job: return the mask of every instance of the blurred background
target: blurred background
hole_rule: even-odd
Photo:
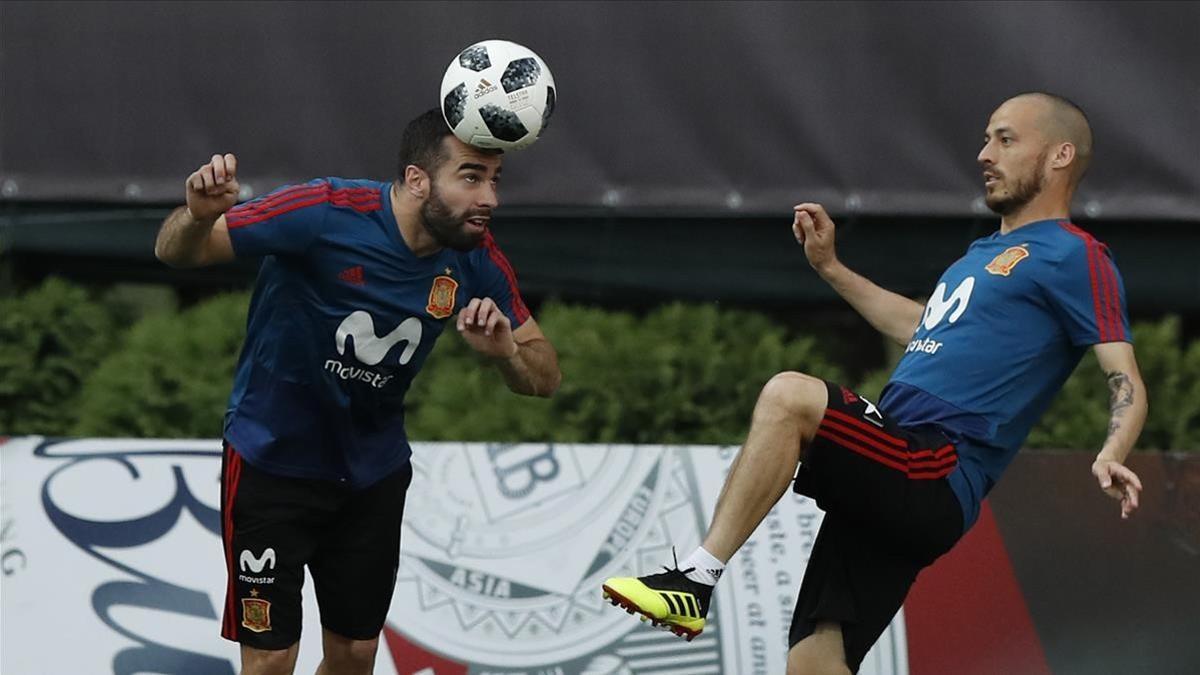
[[[208,437],[217,433],[257,262],[190,271],[171,270],[153,258],[153,240],[162,218],[182,200],[182,179],[216,152],[236,152],[246,198],[318,176],[393,178],[400,132],[408,120],[437,103],[442,71],[463,45],[500,36],[531,46],[550,64],[559,87],[559,110],[535,147],[509,155],[494,232],[517,270],[523,292],[563,354],[566,385],[554,402],[513,400],[494,386],[500,380],[457,363],[471,357],[456,338],[444,340],[409,401],[414,438],[738,442],[758,387],[779,368],[804,369],[877,391],[897,355],[812,272],[790,234],[790,206],[799,201],[821,201],[837,218],[841,257],[884,287],[921,299],[972,239],[991,233],[999,222],[983,205],[976,155],[990,111],[1014,92],[1045,89],[1073,99],[1089,113],[1096,137],[1096,158],[1075,203],[1075,221],[1111,246],[1123,277],[1154,404],[1143,448],[1200,448],[1200,299],[1200,173],[1195,171],[1200,113],[1200,9],[1174,3],[275,3],[5,3],[0,8],[0,375],[0,430],[10,433]],[[1029,445],[1094,449],[1105,434],[1106,388],[1088,362]]]
[[[559,395],[548,401],[512,397],[453,334],[443,339],[408,397],[409,436],[419,440],[738,444],[760,386],[777,370],[798,369],[877,393],[899,355],[811,272],[789,229],[793,203],[819,200],[838,221],[839,254],[848,265],[887,288],[921,299],[972,240],[995,231],[999,220],[983,205],[977,155],[990,111],[1012,94],[1041,89],[1071,98],[1089,114],[1096,138],[1094,163],[1074,203],[1074,221],[1110,246],[1124,278],[1137,351],[1151,397],[1151,414],[1138,451],[1165,460],[1163,538],[1181,561],[1200,562],[1200,471],[1187,472],[1200,450],[1200,146],[1200,4],[1168,2],[849,2],[845,3],[687,2],[0,2],[0,435],[218,438],[257,263],[252,261],[198,270],[171,270],[153,258],[158,224],[183,198],[183,179],[216,152],[236,152],[245,199],[318,176],[393,179],[401,130],[408,120],[437,104],[442,71],[462,47],[486,38],[502,38],[528,45],[550,65],[558,87],[558,108],[536,145],[505,157],[505,180],[492,230],[517,271],[524,296],[559,351],[565,378]],[[1090,355],[1027,442],[1030,449],[1093,453],[1105,438],[1108,391]],[[1077,458],[1073,470],[1086,477],[1086,458]]]

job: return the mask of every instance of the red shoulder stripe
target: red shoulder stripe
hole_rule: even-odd
[[[269,196],[261,201],[252,201],[235,207],[226,214],[227,225],[232,229],[249,224],[246,220],[273,213],[278,209],[282,209],[295,202],[310,199],[323,193],[327,186],[323,185],[311,185],[282,191],[278,194]]]
[[[256,203],[252,202],[227,214],[227,226],[232,229],[258,223],[303,208],[327,202],[337,206],[348,207],[364,213],[382,209],[381,191],[376,188],[345,188],[331,191],[329,183],[323,183],[300,190],[290,190],[267,201]]]
[[[1123,322],[1119,288],[1113,263],[1107,252],[1107,248],[1102,244],[1098,244],[1097,251],[1099,266],[1107,280],[1109,289],[1108,300],[1111,306],[1109,317],[1111,322],[1110,340],[1120,340],[1126,338]]]
[[[507,279],[512,297],[512,308],[519,324],[523,323],[530,317],[530,313],[521,296],[517,282],[516,273],[496,242],[489,229],[485,234],[483,245],[487,249],[489,257],[503,273]]]
[[[1105,300],[1096,257],[1097,251],[1093,245],[1094,239],[1091,235],[1071,223],[1064,221],[1059,223],[1063,229],[1081,239],[1086,247],[1092,295],[1094,315],[1100,342],[1108,341],[1109,323],[1106,319]]]

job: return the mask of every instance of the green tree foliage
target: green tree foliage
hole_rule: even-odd
[[[497,372],[475,355],[449,325],[408,396],[408,430],[413,440],[461,440],[736,444],[743,440],[758,391],[774,373],[794,369],[843,383],[846,371],[831,360],[816,337],[793,335],[762,314],[695,304],[668,304],[643,316],[551,302],[539,309],[538,322],[557,347],[565,380],[556,396],[548,400],[512,395]],[[219,296],[181,313],[152,293],[138,290],[91,300],[84,290],[53,280],[21,296],[0,301],[0,433],[156,437],[215,437],[219,432],[243,335],[248,294]],[[1138,357],[1149,392],[1151,414],[1138,446],[1143,449],[1200,450],[1200,341],[1184,345],[1176,318],[1134,326]],[[1090,351],[1026,443],[1027,447],[1096,451],[1105,438],[1109,413],[1108,388]],[[888,349],[888,366],[866,373],[856,385],[860,393],[877,398],[901,352]],[[119,337],[113,317],[142,317]]]
[[[812,338],[788,339],[783,330],[760,314],[716,309],[713,305],[669,304],[640,319],[630,314],[550,303],[541,310],[538,323],[558,348],[564,383],[554,399],[542,400],[510,395],[493,368],[481,368],[458,336],[445,336],[410,392],[409,431],[413,438],[436,440],[550,440],[566,442],[738,443],[743,439],[758,391],[773,374],[782,370],[800,370],[832,379],[841,379],[841,369],[827,361]]]
[[[1148,391],[1150,413],[1138,444],[1139,449],[1200,449],[1200,340],[1185,348],[1180,335],[1179,322],[1175,317],[1156,323],[1138,323],[1133,328],[1134,344],[1141,372]],[[1030,434],[1026,446],[1032,448],[1069,448],[1098,451],[1106,437],[1110,413],[1109,388],[1093,352],[1089,350],[1080,365],[1068,380],[1040,423]]]
[[[60,435],[69,433],[81,402],[81,389],[85,380],[113,346],[116,335],[116,325],[104,306],[90,299],[86,290],[51,277],[39,286],[19,296],[0,298],[0,433]]]
[[[73,433],[82,436],[184,437],[207,438],[219,436],[236,360],[243,339],[248,298],[246,294],[221,295],[179,314],[161,313],[148,315],[132,326],[124,337],[122,347],[103,361],[87,380]]]

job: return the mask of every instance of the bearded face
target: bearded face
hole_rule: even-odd
[[[423,226],[439,245],[459,251],[465,252],[477,248],[482,241],[490,218],[490,209],[466,207],[456,210],[444,200],[435,182],[431,182],[430,195],[421,207],[420,213]]]
[[[1028,204],[1041,193],[1045,186],[1045,163],[1049,152],[1048,148],[1038,154],[1034,162],[1021,166],[1004,167],[992,166],[985,170],[985,202],[992,211],[1003,216],[1015,213]]]

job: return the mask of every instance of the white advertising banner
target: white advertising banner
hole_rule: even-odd
[[[375,672],[387,675],[706,675],[773,675],[785,671],[788,627],[800,580],[822,516],[811,500],[788,493],[730,564],[716,594],[705,632],[690,643],[642,623],[601,599],[600,585],[606,577],[650,573],[672,563],[672,546],[684,557],[699,543],[737,448],[706,446],[657,446],[429,443],[414,445],[414,478],[406,506],[401,565]],[[219,517],[219,441],[77,440],[53,441],[20,437],[0,445],[2,599],[0,669],[5,675],[180,673],[205,675],[237,672],[237,646],[218,637],[226,583]],[[908,675],[902,616],[898,617],[864,662],[863,675]],[[320,659],[320,626],[311,582],[304,588],[304,629],[296,673],[312,673]]]

